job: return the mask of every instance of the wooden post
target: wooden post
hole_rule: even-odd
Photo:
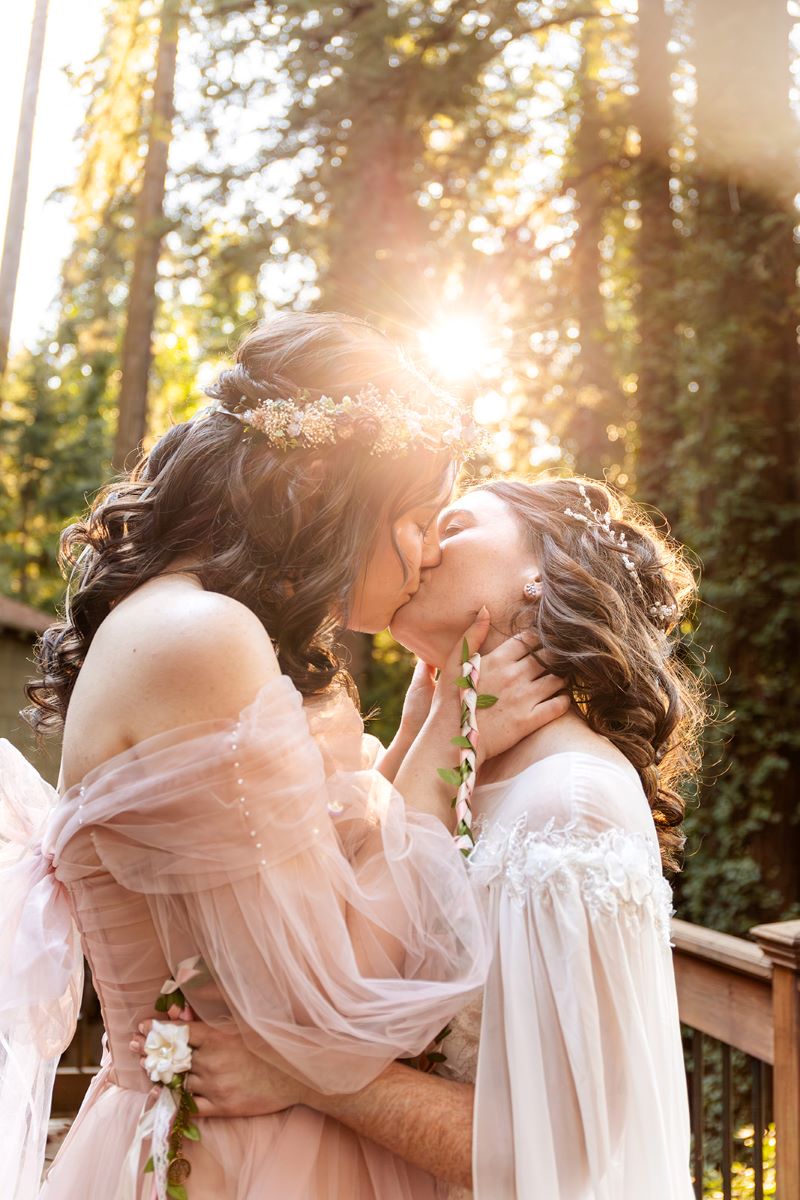
[[[800,920],[756,926],[750,932],[773,965],[773,983],[772,990],[774,1041],[774,1103],[777,1150],[777,1183],[776,1200],[796,1200],[800,1195]]]

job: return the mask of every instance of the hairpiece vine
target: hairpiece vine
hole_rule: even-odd
[[[628,545],[625,533],[612,527],[612,518],[609,511],[602,512],[593,507],[584,485],[579,483],[579,491],[582,498],[582,504],[589,514],[574,511],[571,507],[565,507],[564,514],[602,532],[620,549],[622,561],[642,596],[644,596],[644,587],[636,565],[631,556],[627,553]],[[668,624],[678,614],[675,604],[661,604],[649,605],[648,613],[655,620]]]
[[[622,552],[621,557],[625,567],[642,593],[644,591],[640,576],[633,560],[627,552],[628,544],[624,531],[612,529],[612,518],[609,511],[602,512],[592,506],[584,484],[579,484],[579,491],[582,497],[583,507],[588,510],[589,516],[583,513],[574,511],[570,506],[564,509],[565,514],[584,523],[590,528],[594,528],[606,534],[610,541],[617,545]]]

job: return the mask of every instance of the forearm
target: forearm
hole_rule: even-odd
[[[430,717],[412,746],[405,756],[395,778],[395,786],[403,797],[408,808],[434,815],[452,830],[454,826],[454,816],[451,804],[454,789],[439,778],[437,768],[458,766],[459,751],[452,743],[452,739],[459,734],[459,721],[458,710],[454,708],[452,713],[439,713]]]
[[[414,742],[414,735],[405,731],[401,725],[392,741],[382,754],[378,763],[378,769],[382,775],[390,781],[394,781],[405,757]]]
[[[442,1079],[394,1062],[381,1076],[359,1092],[348,1095],[325,1096],[314,1092],[304,1098],[306,1104],[334,1118],[360,1135],[367,1137],[410,1163],[451,1184],[468,1188],[472,1187],[472,1133],[474,1090],[473,1085]]]

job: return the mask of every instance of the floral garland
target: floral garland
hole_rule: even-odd
[[[157,1200],[189,1200],[185,1184],[191,1172],[191,1164],[182,1152],[184,1139],[196,1142],[200,1140],[200,1131],[191,1119],[198,1111],[196,1102],[184,1083],[193,1063],[188,1024],[157,1021],[152,1022],[144,1044],[145,1053],[144,1068],[149,1078],[162,1087],[155,1107],[148,1116],[147,1129],[152,1129],[151,1153],[144,1168],[144,1173],[154,1173]],[[180,963],[174,977],[166,980],[155,1003],[156,1012],[170,1013],[176,1008],[182,1011],[188,1007],[182,986],[201,974],[197,957]]]
[[[456,814],[455,842],[465,857],[471,853],[475,841],[472,826],[471,798],[474,787],[477,761],[478,731],[476,710],[491,707],[498,701],[496,696],[479,693],[480,656],[477,652],[472,656],[465,637],[462,646],[462,675],[455,681],[457,687],[463,691],[460,734],[450,741],[461,750],[458,768],[438,768],[438,774],[443,780],[458,790],[450,803]]]
[[[438,774],[443,780],[458,790],[450,803],[456,814],[455,843],[466,858],[472,853],[475,841],[472,824],[471,798],[475,783],[478,739],[477,710],[494,706],[498,698],[487,693],[479,693],[480,656],[477,652],[471,656],[466,638],[462,642],[462,675],[455,681],[457,687],[463,691],[460,734],[450,741],[460,749],[459,768],[438,768]],[[425,1073],[433,1073],[439,1065],[447,1061],[443,1043],[452,1031],[449,1024],[434,1039],[430,1046],[416,1057],[398,1060]]]
[[[371,382],[352,396],[346,395],[337,400],[325,394],[312,401],[306,391],[293,398],[263,398],[242,411],[235,411],[218,402],[210,407],[211,411],[222,411],[264,437],[269,444],[281,451],[328,446],[351,440],[366,447],[373,456],[402,455],[417,447],[436,452],[447,450],[456,457],[467,459],[483,452],[487,443],[486,432],[476,425],[470,412],[455,398],[438,390],[432,395],[427,386],[424,395],[391,391],[383,393]]]

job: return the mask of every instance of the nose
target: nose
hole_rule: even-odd
[[[421,569],[427,569],[435,567],[440,563],[442,556],[441,547],[438,532],[434,526],[427,534],[423,543],[423,548],[421,560]]]

